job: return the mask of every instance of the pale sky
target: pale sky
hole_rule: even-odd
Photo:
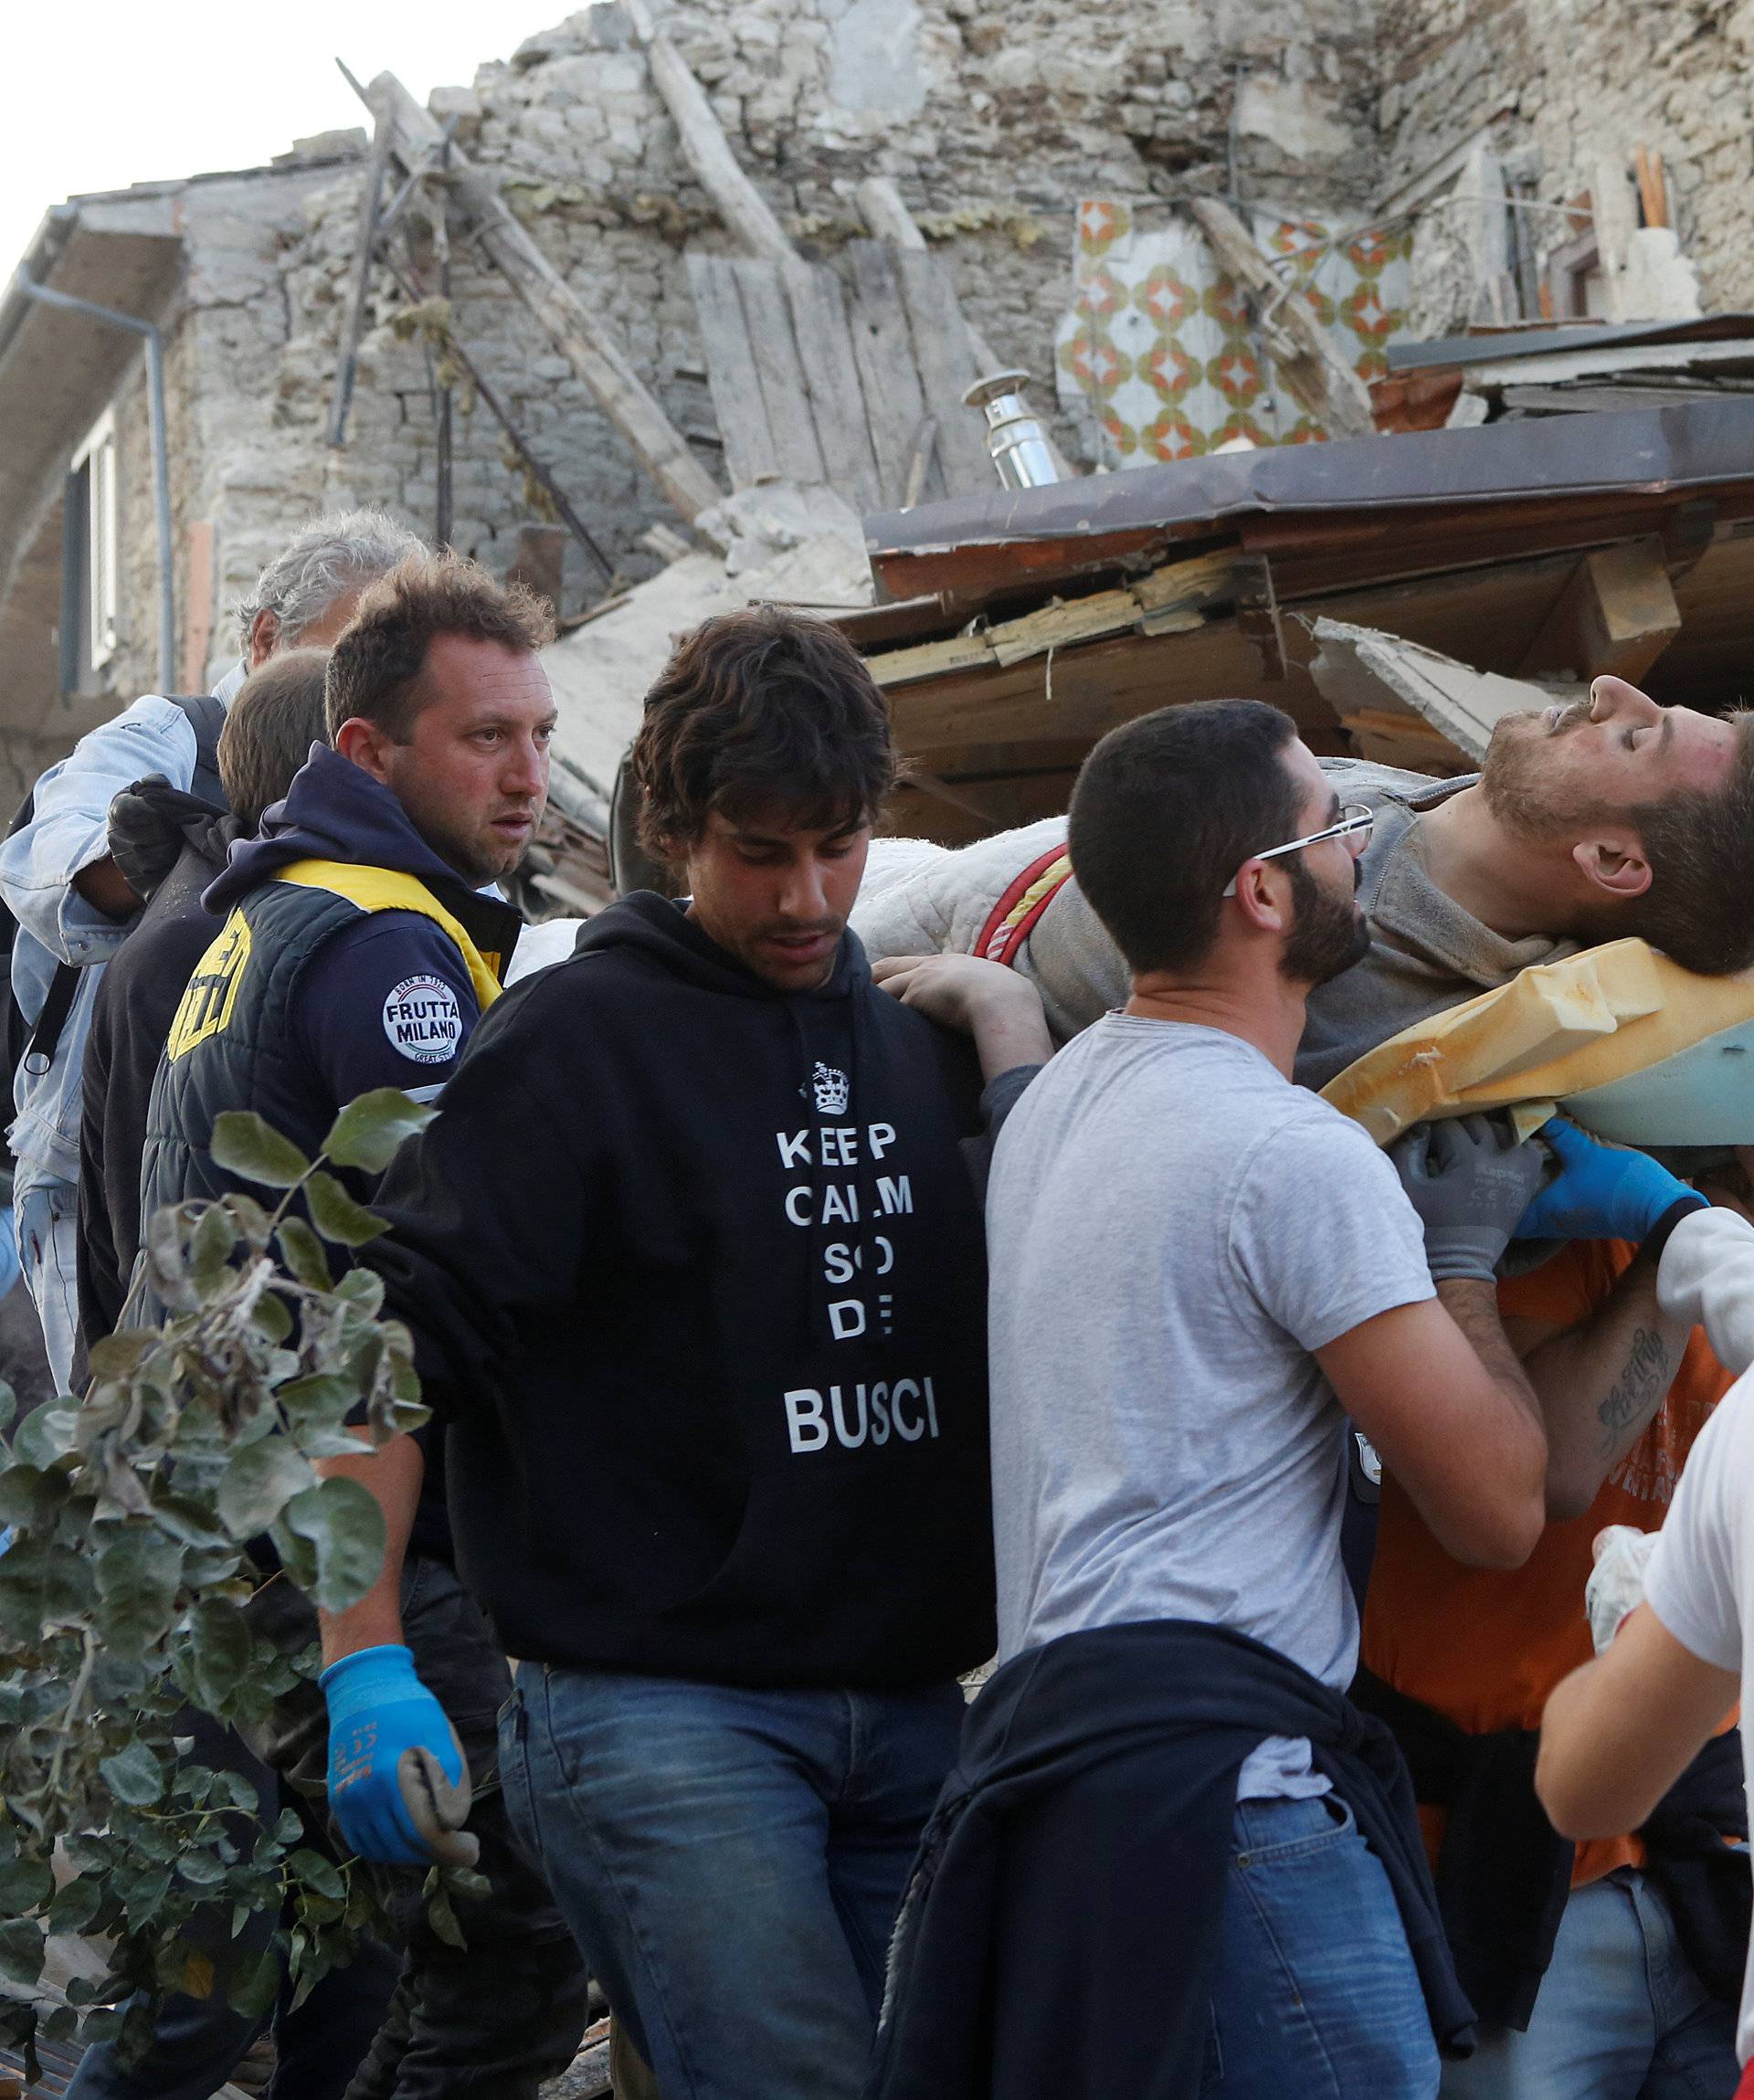
[[[5,121],[0,128],[0,283],[12,275],[47,208],[73,194],[123,187],[132,183],[263,164],[300,137],[370,121],[333,61],[340,56],[362,81],[388,68],[422,100],[435,85],[470,83],[478,64],[508,56],[528,35],[559,23],[579,0],[297,0],[254,5],[245,0],[37,0],[0,9],[0,74],[9,84]]]

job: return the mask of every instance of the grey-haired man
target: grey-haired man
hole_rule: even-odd
[[[13,996],[25,1023],[35,1029],[63,964],[80,973],[50,1056],[23,1059],[14,1080],[15,1117],[8,1134],[16,1164],[14,1199],[20,1261],[41,1322],[48,1363],[59,1390],[68,1385],[77,1331],[77,1210],[83,1055],[100,972],[124,937],[143,900],[111,850],[108,819],[111,799],[134,782],[153,774],[187,791],[197,769],[199,744],[190,712],[167,697],[148,694],[87,735],[36,784],[32,820],[0,845],[0,892],[18,922],[12,959]],[[282,647],[328,645],[346,622],[361,590],[422,546],[413,534],[381,512],[357,511],[318,519],[300,532],[265,568],[238,611],[239,661],[215,688],[212,698],[226,708],[248,673]]]

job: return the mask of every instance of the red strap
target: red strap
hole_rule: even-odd
[[[984,923],[972,952],[977,955],[1009,966],[1039,919],[1072,871],[1064,843],[1048,849],[1029,864],[1005,890]],[[1032,899],[1029,893],[1056,869],[1060,864],[1057,879],[1046,884]]]
[[[1744,2068],[1733,2100],[1754,2100],[1754,2059],[1750,2061]]]

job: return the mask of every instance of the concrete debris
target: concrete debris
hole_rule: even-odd
[[[1545,685],[1473,670],[1451,657],[1375,629],[1318,617],[1311,631],[1320,649],[1310,665],[1310,677],[1353,737],[1362,756],[1397,765],[1430,767],[1434,757],[1448,755],[1432,747],[1449,745],[1474,765],[1482,761],[1495,724],[1506,713],[1532,711],[1576,697],[1582,688]]]

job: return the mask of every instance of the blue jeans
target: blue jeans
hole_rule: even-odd
[[[501,1722],[501,1767],[512,1816],[536,1854],[592,1972],[654,2073],[665,2100],[856,2100],[865,2083],[889,1938],[920,1833],[956,1751],[964,1704],[955,1683],[910,1692],[756,1691],[523,1662]]]
[[[42,1327],[45,1350],[57,1394],[68,1392],[78,1327],[78,1190],[74,1184],[50,1179],[26,1183],[25,1177],[35,1169],[20,1168],[15,1193],[15,1224],[17,1257]]]
[[[1434,2100],[1439,2085],[1439,2063],[1422,1994],[1386,1873],[1358,1833],[1349,1808],[1332,1794],[1309,1799],[1255,1799],[1236,1804],[1235,1845],[1221,1917],[1202,2100]]]
[[[1563,1914],[1551,1963],[1542,1984],[1527,2031],[1485,2028],[1474,2058],[1444,2066],[1442,2100],[1726,2100],[1737,2089],[1736,2009],[1709,1996],[1677,1941],[1669,1907],[1643,1873],[1623,1868],[1572,1892]]]

